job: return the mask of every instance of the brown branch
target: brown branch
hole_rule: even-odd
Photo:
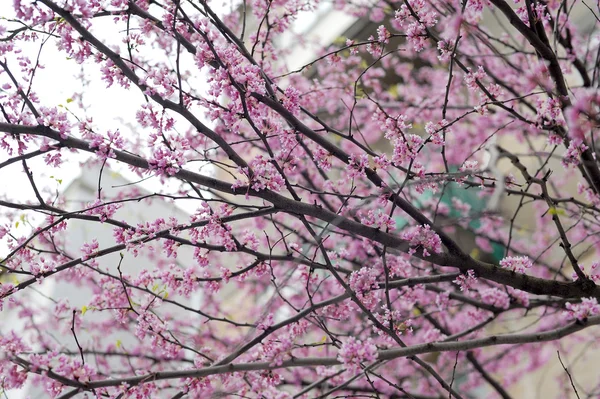
[[[172,379],[189,378],[199,378],[213,375],[252,371],[272,370],[286,368],[328,366],[333,366],[342,364],[338,357],[324,357],[322,358],[293,358],[280,363],[260,362],[229,364],[198,369],[156,372],[129,378],[100,380],[84,383],[58,376],[64,385],[82,388],[87,390],[97,388],[116,386],[124,384],[131,386],[142,384],[146,382]],[[588,327],[600,324],[600,316],[589,317],[586,321],[572,323],[566,326],[543,332],[527,334],[510,334],[456,342],[438,342],[421,344],[407,347],[400,347],[378,351],[378,361],[389,360],[435,352],[448,352],[463,351],[486,347],[502,345],[518,345],[551,341],[559,339],[582,330]],[[19,364],[27,363],[21,359],[15,361]],[[47,372],[45,370],[37,369],[37,373]],[[49,377],[54,378],[49,373]]]

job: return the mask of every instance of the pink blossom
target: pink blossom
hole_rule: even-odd
[[[417,248],[422,248],[424,257],[430,256],[430,251],[438,254],[443,252],[441,240],[439,236],[433,231],[431,229],[429,225],[423,225],[410,228],[400,234],[401,238],[409,242],[411,248],[409,253],[415,253]]]
[[[282,100],[282,104],[293,114],[297,115],[300,111],[300,91],[291,86],[290,86],[285,89],[285,96]]]
[[[362,341],[350,336],[343,343],[338,352],[338,360],[340,360],[348,370],[355,372],[359,371],[362,367],[361,363],[367,363],[375,361],[378,356],[377,347],[372,343],[371,339],[364,341]]]
[[[479,292],[482,302],[493,306],[502,309],[508,309],[510,305],[510,299],[508,295],[503,291],[497,288],[487,288],[483,289],[480,289]]]
[[[359,299],[367,308],[372,309],[376,306],[380,299],[379,294],[377,290],[378,286],[377,279],[377,272],[372,268],[364,267],[356,271],[351,274],[349,281],[349,285]]]
[[[56,108],[40,107],[40,111],[41,115],[38,119],[38,124],[45,126],[55,129],[59,132],[62,139],[66,139],[68,137],[71,124],[68,119],[67,113],[59,111]]]
[[[365,177],[366,175],[365,171],[369,164],[368,160],[368,156],[366,154],[360,155],[351,154],[349,160],[348,166],[346,168],[348,178],[351,179],[359,177]]]
[[[390,33],[383,25],[380,25],[377,29],[378,41],[383,44],[385,44],[389,43]]]
[[[585,272],[585,266],[580,265],[580,268],[583,273],[594,282],[600,282],[600,263],[599,261],[595,261],[591,263],[590,270],[591,268],[589,275]],[[574,281],[580,280],[579,279],[579,277],[575,271],[573,271],[571,276],[573,280]]]
[[[286,183],[272,162],[266,159],[261,155],[259,155],[250,163],[253,173],[249,183],[250,187],[254,190],[259,191],[267,189],[278,192]],[[244,183],[238,179],[231,188],[243,187]],[[240,168],[239,172],[249,177],[249,171],[245,168]]]
[[[471,68],[467,68],[468,72],[465,76],[464,79],[467,86],[471,91],[477,91],[479,88],[478,83],[481,84],[481,82],[487,75],[482,65],[478,67],[476,72],[472,72]]]
[[[81,249],[82,253],[83,253],[82,258],[84,261],[94,257],[99,248],[99,244],[96,239],[92,239],[92,241],[88,243],[84,243]]]
[[[377,211],[369,210],[366,215],[361,216],[361,223],[371,227],[388,230],[392,230],[395,229],[395,221],[388,215],[380,210]]]
[[[582,143],[582,141],[578,139],[573,139],[569,144],[567,151],[564,155],[562,160],[562,164],[565,168],[572,167],[576,166],[580,164],[580,159],[581,155],[584,151],[588,149],[588,146]]]
[[[569,320],[575,319],[579,321],[585,321],[589,317],[594,316],[600,314],[600,306],[597,302],[596,298],[582,298],[580,303],[573,303],[567,302],[565,305],[566,311],[563,312],[564,316]]]
[[[523,256],[519,256],[515,257],[507,257],[503,259],[499,262],[500,266],[511,270],[518,273],[525,273],[527,269],[531,268],[533,264],[531,260],[527,257]]]
[[[461,291],[465,292],[469,291],[477,281],[477,277],[475,276],[475,272],[472,270],[468,270],[466,274],[462,274],[456,278],[453,282],[459,285]]]

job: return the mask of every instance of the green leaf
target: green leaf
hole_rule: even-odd
[[[356,88],[356,93],[355,97],[356,99],[360,99],[365,98],[365,93],[363,88],[359,87]]]
[[[395,84],[391,86],[390,87],[387,91],[393,98],[398,98],[398,86],[399,85]]]
[[[333,42],[334,45],[339,46],[344,46],[346,42],[346,37],[342,36],[338,36]]]
[[[564,215],[566,214],[564,210],[564,209],[557,208],[555,207],[551,207],[548,212],[551,215]]]

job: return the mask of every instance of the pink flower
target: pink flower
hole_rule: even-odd
[[[349,160],[349,162],[346,168],[348,178],[351,179],[359,177],[365,177],[366,175],[365,171],[369,164],[368,159],[368,155],[364,154],[361,155],[351,154]]]
[[[588,317],[600,314],[600,306],[597,302],[596,298],[582,298],[581,303],[577,303],[573,304],[568,301],[565,306],[567,310],[563,312],[567,319],[571,320],[575,319],[579,321],[585,321]]]
[[[338,353],[338,360],[342,362],[347,369],[353,372],[358,372],[361,368],[361,363],[372,362],[376,360],[378,355],[377,348],[370,339],[364,342],[349,336],[342,345]]]
[[[253,175],[249,183],[250,187],[255,191],[259,191],[267,189],[278,192],[285,186],[285,182],[282,176],[281,176],[272,162],[266,159],[261,155],[260,155],[253,159],[250,165],[253,172]],[[233,189],[243,187],[244,183],[238,179],[232,186]],[[249,177],[249,172],[247,168],[241,168],[237,171]]]
[[[525,273],[526,270],[532,267],[532,262],[529,258],[524,256],[518,257],[507,257],[503,259],[499,262],[500,266],[511,270],[518,273]]]
[[[389,31],[382,25],[381,25],[377,28],[378,40],[380,43],[385,44],[389,43],[389,39],[391,35]]]
[[[38,122],[40,125],[47,126],[56,130],[59,132],[62,139],[67,139],[68,137],[71,124],[68,120],[67,113],[58,111],[56,108],[50,108],[41,106],[39,109],[41,116],[38,118]]]
[[[582,140],[578,139],[573,139],[569,144],[569,146],[561,162],[564,167],[566,168],[570,167],[574,167],[580,164],[580,159],[581,155],[584,151],[588,149],[587,145],[583,144]]]
[[[84,261],[94,257],[99,248],[99,245],[96,239],[93,239],[92,241],[88,243],[84,243],[80,250],[83,252],[82,258]]]
[[[378,291],[375,290],[378,288],[377,277],[377,271],[371,267],[364,267],[359,270],[352,273],[349,280],[349,286],[355,293],[358,298],[367,308],[372,309],[376,306],[379,300]]]
[[[435,253],[442,253],[442,246],[440,237],[433,231],[431,229],[429,225],[420,225],[412,228],[402,233],[401,238],[409,242],[410,247],[421,247],[423,250],[423,256],[429,256],[431,250]],[[410,248],[409,254],[414,254],[417,250],[414,248]]]
[[[285,108],[289,110],[292,114],[297,115],[300,111],[300,97],[301,93],[295,88],[290,85],[285,91],[285,97],[283,97],[281,101]]]
[[[387,229],[394,230],[396,225],[394,219],[390,218],[391,217],[381,210],[373,211],[375,210],[369,210],[367,214],[360,217],[361,223],[362,223],[368,226],[380,229]]]
[[[456,278],[456,279],[452,281],[458,285],[459,285],[461,291],[466,292],[476,283],[477,279],[473,270],[468,270],[466,274],[461,275]]]
[[[471,68],[467,68],[468,72],[465,76],[464,79],[467,86],[471,91],[477,91],[479,87],[477,86],[479,82],[481,85],[481,80],[485,78],[487,75],[483,67],[479,66],[476,72],[472,72]]]
[[[483,303],[499,308],[504,309],[508,309],[510,305],[510,297],[503,291],[497,288],[487,288],[479,291]]]

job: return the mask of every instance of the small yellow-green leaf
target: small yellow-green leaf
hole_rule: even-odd
[[[356,93],[355,98],[357,99],[361,99],[365,97],[365,94],[364,89],[360,88],[362,87],[357,87],[356,89]]]
[[[333,41],[333,44],[337,46],[341,46],[345,45],[346,41],[346,37],[340,36]]]
[[[322,343],[326,343],[327,341],[327,337],[328,336],[324,335],[320,342]],[[322,345],[318,350],[319,352],[323,351],[324,347]]]
[[[116,343],[116,347],[119,348],[122,346],[122,342],[121,340],[117,340]]]
[[[564,209],[557,208],[555,207],[551,207],[548,212],[551,215],[565,215],[565,213]]]
[[[81,311],[82,316],[86,314],[84,313],[86,313],[88,309],[87,306],[83,305],[85,306],[82,306]]]
[[[397,98],[398,96],[398,86],[399,85],[395,84],[391,86],[387,91],[393,98]]]
[[[65,101],[68,103],[70,103],[74,101],[72,98],[69,98]]]

